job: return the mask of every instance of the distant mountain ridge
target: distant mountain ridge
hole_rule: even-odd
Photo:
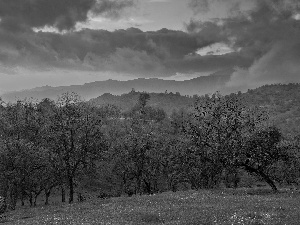
[[[189,80],[182,81],[166,80],[155,78],[141,78],[125,81],[110,80],[102,81],[97,81],[81,85],[61,86],[57,87],[45,86],[31,89],[5,93],[1,96],[4,101],[12,101],[34,98],[32,99],[40,100],[44,98],[49,98],[54,100],[63,93],[68,92],[74,92],[80,95],[85,101],[102,95],[105,93],[109,93],[115,95],[119,95],[130,92],[133,89],[140,91],[160,93],[166,91],[175,93],[178,92],[184,95],[192,95],[196,94],[201,95],[208,93],[213,93],[222,87],[229,80],[231,75],[235,71],[232,69],[229,69],[220,71],[208,76],[199,77]]]

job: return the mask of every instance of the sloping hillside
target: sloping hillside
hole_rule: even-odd
[[[286,135],[300,135],[300,84],[275,84],[271,85],[267,85],[257,88],[253,90],[248,90],[248,92],[243,94],[246,97],[248,104],[253,105],[264,107],[270,111],[270,115],[275,125],[280,127]]]

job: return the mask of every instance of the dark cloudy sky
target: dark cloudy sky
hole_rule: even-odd
[[[300,0],[294,0],[0,0],[0,92],[29,88],[46,85],[58,86],[63,85],[80,84],[97,80],[115,79],[126,80],[138,77],[158,77],[181,80],[209,74],[216,71],[232,67],[237,68],[226,88],[233,90],[247,89],[268,83],[300,82]]]

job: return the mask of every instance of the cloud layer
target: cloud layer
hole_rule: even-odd
[[[134,0],[50,0],[16,0],[10,1],[4,0],[0,0],[0,9],[1,27],[14,31],[28,28],[50,26],[57,28],[59,30],[69,30],[75,27],[77,22],[85,22],[88,18],[88,13],[99,14],[106,17],[112,17],[116,18],[123,9],[134,5]]]
[[[219,26],[211,22],[201,23],[201,31],[197,33],[193,32],[192,22],[187,32],[164,29],[156,31],[147,32],[134,28],[112,31],[85,29],[79,30],[75,29],[77,23],[88,21],[91,16],[99,16],[115,20],[121,16],[125,9],[136,6],[137,0],[18,0],[12,1],[0,0],[0,69],[4,74],[12,73],[19,67],[40,71],[55,69],[108,72],[129,74],[141,77],[165,77],[180,73],[205,73],[235,66],[247,66],[252,62],[247,58],[235,53],[219,56],[201,56],[196,53],[199,49],[226,40]],[[51,27],[61,32],[36,32],[37,28],[45,27]],[[195,22],[194,26],[198,27],[200,23]]]
[[[11,0],[0,0],[0,73],[9,76],[15,75],[20,68],[36,71],[64,70],[69,71],[85,71],[93,73],[128,74],[138,77],[166,77],[178,74],[187,74],[206,73],[234,67],[238,68],[227,85],[227,90],[234,90],[245,89],[267,83],[279,82],[283,83],[300,81],[299,75],[300,71],[299,41],[300,33],[300,1],[293,0],[190,0],[188,5],[194,10],[194,16],[186,26],[186,31],[177,31],[166,29],[155,31],[145,31],[135,28],[111,31],[87,29],[76,30],[76,24],[88,21],[92,16],[99,16],[114,20],[120,19],[124,10],[134,7],[138,0]],[[199,50],[204,49],[209,46],[228,46],[229,52],[223,55],[198,55]],[[224,11],[221,18],[215,11],[215,18],[203,21],[199,20],[199,16],[221,8]],[[36,28],[50,27],[58,32],[36,32]]]
[[[204,30],[210,30],[210,40],[218,40],[227,43],[239,52],[239,55],[252,61],[251,66],[238,69],[232,76],[230,81],[226,86],[231,90],[238,90],[256,87],[263,84],[272,83],[300,82],[300,56],[299,52],[300,46],[300,21],[298,17],[300,10],[300,2],[297,0],[285,0],[281,1],[273,0],[251,0],[253,7],[243,11],[241,5],[246,1],[225,0],[222,4],[226,3],[228,11],[235,12],[226,18],[204,23],[200,21],[193,20],[187,25],[187,29],[203,37],[202,33],[209,34]],[[220,0],[193,0],[189,3],[199,11],[208,10]]]
[[[40,70],[55,68],[74,70],[107,71],[135,74],[136,76],[155,77],[159,77],[173,75],[177,72],[198,72],[213,71],[237,65],[242,66],[247,64],[246,60],[235,54],[229,54],[225,56],[207,56],[203,57],[194,53],[199,49],[209,45],[219,40],[211,41],[209,38],[210,34],[204,35],[200,37],[194,34],[181,31],[175,31],[164,29],[154,32],[144,32],[136,28],[130,28],[126,30],[118,30],[111,32],[103,30],[95,30],[87,29],[64,33],[38,32],[29,31],[23,32],[8,32],[4,29],[0,29],[0,61],[5,65],[11,67],[20,66]]]

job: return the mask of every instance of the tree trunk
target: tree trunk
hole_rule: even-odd
[[[153,182],[153,191],[154,193],[158,193],[159,191],[158,185],[158,181],[156,178]]]
[[[137,191],[141,196],[142,194],[141,181],[141,179],[138,175],[137,180]]]
[[[73,203],[74,199],[74,185],[73,178],[71,177],[69,177],[69,204]]]
[[[32,194],[30,194],[29,199],[30,207],[34,206],[33,205],[33,199]]]
[[[237,169],[234,171],[234,181],[233,182],[235,190],[236,189],[238,188],[238,185],[240,181],[240,177],[239,172]]]
[[[77,194],[77,200],[78,202],[82,202],[85,201],[85,198],[81,192],[79,191]]]
[[[38,195],[35,195],[34,199],[33,206],[36,207],[36,203],[37,201]]]
[[[45,205],[49,205],[49,199],[51,191],[52,190],[45,190],[45,197],[46,197],[45,201]]]
[[[21,191],[21,206],[24,206],[25,205],[25,201],[24,201],[26,197],[26,193],[23,188]]]
[[[145,190],[147,194],[152,194],[151,188],[151,184],[149,180],[149,183],[146,179],[142,179],[144,180],[145,188]]]
[[[1,214],[2,214],[6,211],[7,205],[6,206],[6,201],[5,197],[1,196],[0,197],[0,217],[1,219]]]
[[[176,192],[177,180],[172,177],[173,176],[168,176],[167,179],[167,185],[168,191],[170,190],[174,192]]]
[[[61,192],[62,202],[64,203],[66,201],[66,197],[65,190],[63,186],[61,186]]]
[[[42,191],[42,189],[39,190],[34,192],[34,200],[33,205],[34,207],[38,204],[36,204],[39,194],[40,195]]]
[[[261,170],[259,170],[247,165],[243,165],[247,171],[256,173],[258,175],[262,177],[270,186],[274,192],[277,192],[278,190],[275,184],[271,178]]]
[[[271,178],[262,171],[258,171],[259,175],[269,184],[274,192],[277,192],[278,190],[275,184]]]
[[[17,196],[16,189],[15,185],[10,185],[8,189],[8,208],[11,210],[15,210],[17,201]]]
[[[25,205],[24,198],[24,194],[22,192],[21,199],[21,206],[24,206]]]

